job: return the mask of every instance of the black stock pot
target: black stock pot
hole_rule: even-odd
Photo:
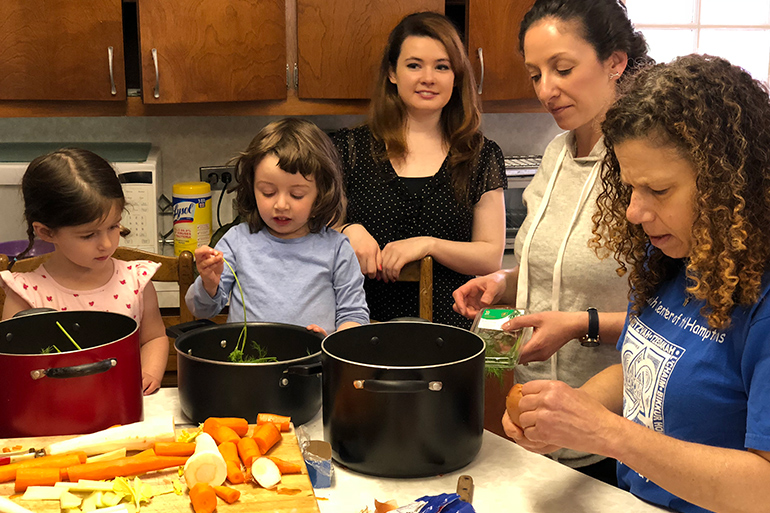
[[[79,434],[97,431],[115,425],[140,421],[143,417],[142,379],[138,327],[136,321],[122,314],[94,311],[48,311],[29,313],[0,322],[0,373],[3,377],[3,384],[0,388],[0,438]],[[57,321],[82,349],[77,350],[58,326]]]
[[[367,474],[389,477],[421,477],[450,472],[465,466],[474,459],[481,447],[483,430],[484,388],[484,343],[480,337],[468,331],[445,325],[416,322],[386,322],[350,328],[330,335],[322,342],[323,384],[323,422],[326,442],[330,442],[334,459],[352,470]]]
[[[205,319],[167,328],[168,335],[176,337],[175,344],[177,355],[178,389],[182,412],[193,422],[200,423],[209,417],[241,417],[255,423],[257,413],[272,413],[290,416],[295,425],[303,424],[315,416],[321,407],[320,349],[322,337],[306,328],[287,324],[251,322],[247,324],[247,337],[244,354],[258,356],[251,342],[256,342],[268,356],[277,358],[278,362],[256,363],[233,363],[227,359],[235,347],[244,323],[216,324]]]

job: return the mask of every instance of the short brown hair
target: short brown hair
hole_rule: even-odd
[[[278,168],[292,174],[300,173],[304,178],[313,177],[318,191],[308,222],[309,231],[317,234],[324,226],[333,225],[344,217],[346,203],[344,193],[339,156],[330,138],[312,122],[298,118],[286,118],[266,125],[253,139],[246,150],[231,162],[236,166],[236,176],[238,181],[236,202],[239,215],[249,224],[251,234],[258,231],[265,225],[258,212],[254,190],[254,176],[256,168],[267,155],[275,155],[278,159]]]

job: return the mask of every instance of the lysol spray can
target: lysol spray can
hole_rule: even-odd
[[[197,248],[210,243],[212,214],[211,203],[211,191],[210,184],[206,182],[181,182],[173,184],[173,216],[174,238],[174,251],[177,256],[185,250],[192,252]]]

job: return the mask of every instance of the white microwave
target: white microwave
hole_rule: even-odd
[[[0,143],[0,219],[5,220],[0,226],[0,241],[27,240],[26,223],[23,214],[23,202],[20,185],[22,177],[30,161],[40,155],[65,147],[77,147],[90,150],[108,160],[113,166],[123,186],[126,203],[122,224],[132,231],[125,239],[121,239],[121,245],[158,253],[159,245],[157,201],[161,166],[161,151],[149,143],[55,143]]]
[[[505,250],[512,250],[517,233],[527,214],[522,198],[523,190],[528,186],[540,165],[542,159],[541,155],[506,156],[505,163],[507,182],[507,188],[504,194],[506,213],[506,233]]]

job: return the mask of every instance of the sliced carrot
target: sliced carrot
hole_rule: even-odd
[[[290,425],[291,421],[291,417],[274,414],[266,413],[261,413],[257,415],[257,426],[266,423],[271,422],[275,424],[279,427],[282,432],[286,432],[290,431],[291,427]]]
[[[192,505],[195,513],[212,513],[216,510],[217,502],[217,498],[215,490],[210,484],[203,482],[198,482],[190,489],[189,494]]]
[[[226,461],[230,460],[235,461],[240,465],[241,461],[238,453],[238,449],[236,443],[232,442],[225,442],[218,445],[218,449],[220,453]]]
[[[30,468],[22,468],[17,471],[14,491],[18,493],[24,492],[28,486],[52,486],[61,480],[60,468],[52,468],[32,467]]]
[[[214,489],[217,496],[224,500],[229,504],[236,502],[240,496],[240,491],[236,489],[230,487],[224,486],[213,486]]]
[[[180,456],[149,456],[139,457],[133,456],[109,461],[88,463],[67,467],[66,470],[70,481],[76,482],[81,479],[106,480],[121,476],[129,476],[140,475],[145,473],[184,465],[189,458]]]
[[[86,462],[87,457],[85,452],[80,451],[56,455],[52,455],[21,461],[0,466],[0,483],[13,481],[19,468],[62,468]]]
[[[237,443],[241,438],[231,427],[216,423],[212,423],[207,431],[204,423],[204,431],[210,435],[218,445],[225,442],[232,442]]]
[[[269,456],[269,457],[277,466],[282,475],[289,474],[299,474],[303,471],[299,464],[280,459],[280,458]]]
[[[243,471],[242,471],[240,463],[233,460],[225,460],[227,468],[227,480],[232,484],[240,484],[246,482],[246,477]]]
[[[241,437],[246,436],[249,428],[249,423],[245,418],[225,417],[209,417],[204,423],[204,431],[206,431],[206,423],[217,423],[228,427],[232,429]]]
[[[154,448],[149,448],[144,450],[137,453],[137,454],[133,455],[133,457],[137,458],[141,457],[156,456],[156,454],[154,450]]]
[[[282,439],[281,433],[278,427],[272,423],[266,423],[257,426],[252,437],[256,442],[261,454],[266,454],[276,443]]]
[[[237,445],[239,457],[247,467],[251,467],[253,461],[261,455],[256,439],[245,437],[238,441]]]
[[[191,456],[195,450],[196,444],[191,442],[156,442],[154,445],[155,454],[159,456]]]

